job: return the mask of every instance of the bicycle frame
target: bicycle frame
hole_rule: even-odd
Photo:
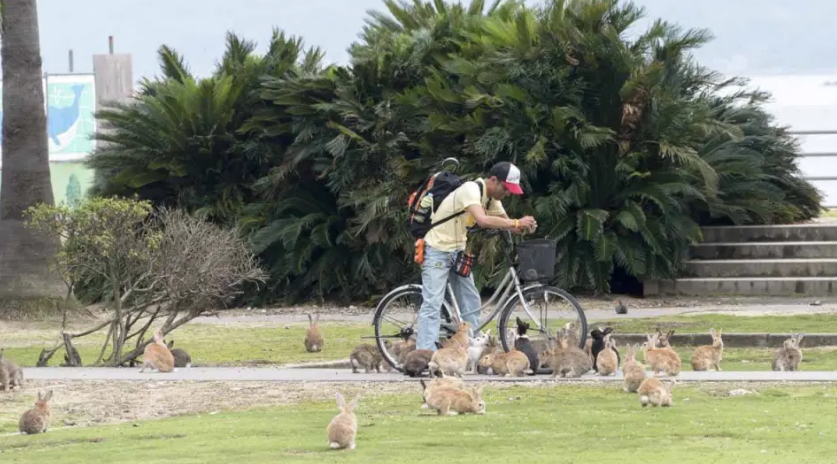
[[[481,320],[478,328],[474,328],[474,333],[479,332],[498,316],[501,311],[509,304],[510,300],[516,296],[520,299],[523,304],[524,310],[532,319],[537,325],[537,329],[541,330],[541,323],[532,314],[528,304],[523,296],[523,292],[532,288],[542,287],[544,284],[539,283],[530,285],[523,287],[513,266],[510,266],[506,275],[489,300],[478,309],[464,314],[462,314],[451,285],[447,282],[446,289],[446,295],[451,299],[453,311],[449,311],[453,321],[452,325],[443,323],[442,326],[455,333],[463,317],[475,313],[480,313],[494,304],[494,308],[485,320]],[[449,304],[445,300],[442,304]]]

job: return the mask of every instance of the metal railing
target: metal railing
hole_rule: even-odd
[[[819,135],[837,135],[837,130],[792,130],[787,132],[794,136]],[[799,154],[799,158],[837,158],[837,152],[803,152]],[[837,171],[834,175],[813,176],[805,175],[802,176],[803,179],[814,182],[826,182],[837,181]],[[826,204],[822,207],[829,208],[837,208],[837,205]]]

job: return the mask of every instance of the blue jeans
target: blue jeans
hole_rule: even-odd
[[[422,291],[423,301],[419,311],[418,322],[418,331],[416,345],[417,349],[436,350],[435,343],[439,337],[441,318],[441,308],[446,292],[446,285],[450,279],[451,286],[462,315],[462,319],[470,324],[472,333],[478,328],[480,321],[481,298],[473,280],[473,273],[467,277],[461,277],[452,271],[453,263],[457,252],[442,252],[425,244],[424,259],[422,266]]]

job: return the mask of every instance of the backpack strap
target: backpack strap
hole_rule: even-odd
[[[442,219],[437,222],[433,223],[429,226],[428,232],[435,227],[451,220],[464,214],[467,211],[463,210],[453,214]],[[484,187],[484,182],[474,181],[478,186],[480,194],[480,201],[482,198]],[[492,200],[489,197],[489,205]]]

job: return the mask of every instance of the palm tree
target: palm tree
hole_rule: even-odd
[[[2,42],[2,89],[3,93],[2,150],[2,190],[0,194],[0,317],[14,317],[34,310],[55,308],[55,302],[63,300],[65,289],[59,277],[49,271],[48,260],[57,249],[58,242],[25,227],[22,213],[29,207],[41,203],[52,204],[54,200],[50,176],[38,22],[36,0],[0,0],[0,38]]]

